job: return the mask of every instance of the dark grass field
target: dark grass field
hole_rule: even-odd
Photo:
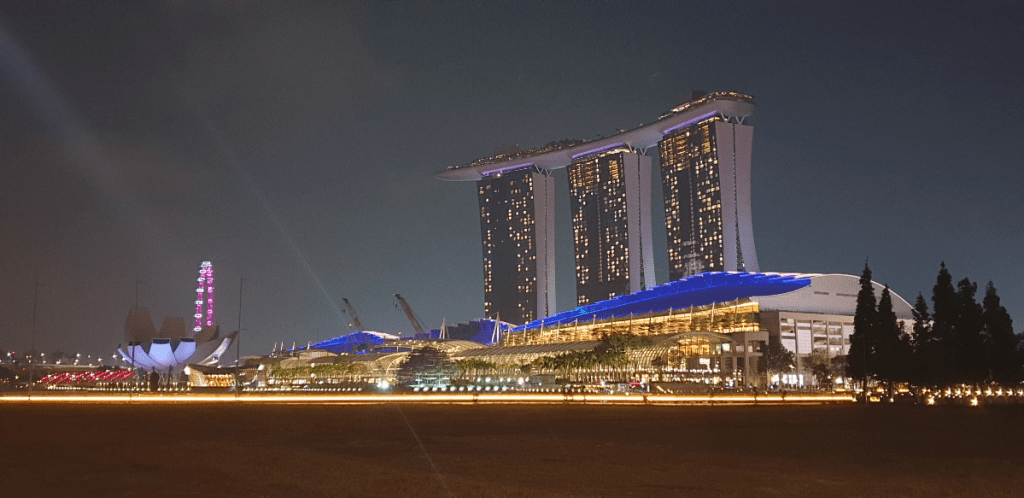
[[[122,405],[39,405],[0,404],[0,496],[488,496],[1024,496],[1024,409],[1019,407],[813,406],[720,407],[533,405]]]

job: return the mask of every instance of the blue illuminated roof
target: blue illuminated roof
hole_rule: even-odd
[[[358,331],[352,333],[330,339],[313,344],[310,348],[325,350],[335,354],[346,353],[352,353],[357,346],[361,344],[376,345],[381,345],[387,340],[395,340],[399,337],[378,332],[368,331]],[[307,348],[301,347],[296,350],[302,350]]]
[[[790,275],[734,272],[707,272],[645,290],[582,306],[514,328],[513,332],[576,322],[644,314],[732,301],[743,298],[783,294],[811,285],[811,278],[801,275]]]

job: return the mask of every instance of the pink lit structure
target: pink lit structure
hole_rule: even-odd
[[[195,303],[196,307],[194,317],[195,319],[194,332],[198,333],[204,327],[203,318],[203,306],[205,301],[206,306],[205,326],[213,326],[214,322],[214,273],[211,261],[203,261],[200,266],[198,281],[197,296]]]

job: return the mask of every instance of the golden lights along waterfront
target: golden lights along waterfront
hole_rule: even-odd
[[[857,392],[817,393],[813,392],[737,393],[728,392],[703,394],[655,394],[651,393],[609,394],[574,390],[546,389],[539,392],[443,392],[364,394],[353,388],[347,392],[342,389],[323,388],[298,391],[279,389],[255,389],[240,396],[230,393],[200,394],[174,390],[151,392],[142,391],[92,394],[73,391],[66,394],[56,389],[30,394],[0,393],[0,404],[51,404],[70,403],[93,404],[181,404],[198,403],[213,404],[226,403],[259,404],[384,404],[431,403],[446,404],[556,404],[688,406],[709,405],[741,406],[754,405],[847,404],[862,400]],[[966,387],[962,389],[950,389],[921,393],[921,402],[927,406],[948,405],[963,405],[975,407],[985,405],[1024,405],[1024,390],[979,390]],[[867,401],[871,403],[895,403],[895,397],[886,397],[883,391],[869,392]]]
[[[237,397],[233,394],[124,394],[83,395],[79,394],[57,394],[0,396],[0,403],[132,403],[169,404],[184,403],[242,403],[247,404],[300,403],[304,404],[419,403],[451,403],[524,404],[528,403],[551,404],[572,403],[576,404],[677,405],[712,404],[744,405],[759,404],[792,404],[849,403],[857,401],[853,394],[780,394],[738,395],[731,394],[713,395],[675,395],[641,394],[625,395],[591,394],[580,392],[561,393],[443,394],[362,394],[342,395],[326,394],[320,395],[276,393],[260,394],[252,393]]]

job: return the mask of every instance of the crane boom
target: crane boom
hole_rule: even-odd
[[[351,318],[354,326],[355,326],[357,331],[361,331],[364,330],[354,308],[351,304],[347,298],[342,298],[345,304],[347,311]]]
[[[401,295],[396,293],[394,295],[398,301],[407,317],[410,321],[414,328],[417,334],[424,334],[423,328],[411,308],[406,301]]]

